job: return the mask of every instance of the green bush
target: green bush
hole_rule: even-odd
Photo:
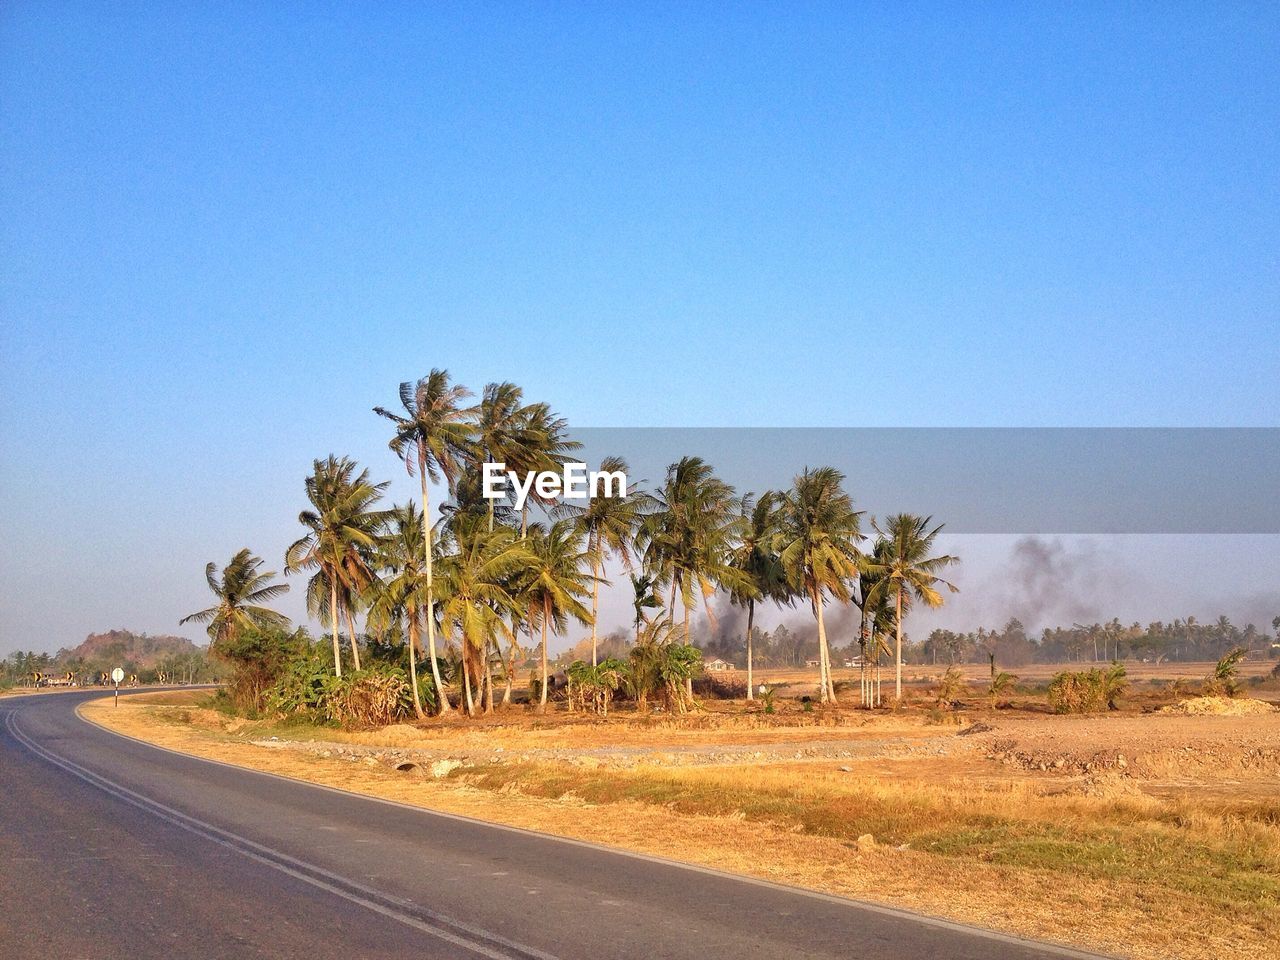
[[[1124,665],[1116,662],[1105,670],[1096,668],[1080,672],[1061,672],[1054,677],[1048,688],[1048,697],[1051,707],[1058,713],[1084,713],[1118,709],[1118,699],[1128,687]]]
[[[1246,649],[1238,647],[1230,651],[1217,661],[1214,671],[1206,680],[1203,693],[1210,696],[1218,696],[1237,697],[1241,691],[1241,685],[1239,677],[1239,665],[1246,657]]]
[[[331,677],[326,680],[322,701],[322,709],[326,719],[344,726],[384,726],[412,714],[412,691],[406,676],[399,668],[382,663],[376,663],[367,668],[345,674],[342,678]]]

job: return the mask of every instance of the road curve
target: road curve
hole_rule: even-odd
[[[0,704],[0,957],[103,960],[281,958],[368,960],[385,957],[592,960],[779,957],[875,960],[1034,960],[1094,956],[895,911],[381,801],[180,755],[112,734],[80,719],[74,708],[99,692],[5,698]]]

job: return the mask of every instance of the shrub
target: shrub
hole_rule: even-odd
[[[628,666],[620,660],[610,657],[593,666],[581,660],[575,661],[566,669],[566,676],[569,682],[569,703],[571,709],[590,709],[601,715],[606,715],[614,693],[623,683]]]
[[[1214,670],[1206,680],[1203,691],[1206,695],[1236,697],[1242,691],[1239,679],[1239,664],[1244,660],[1246,653],[1244,648],[1237,647],[1218,660]]]
[[[381,726],[389,724],[410,714],[412,710],[412,692],[407,679],[399,668],[377,663],[368,668],[346,674],[341,678],[332,677],[326,680],[322,703],[326,719],[348,726]]]
[[[255,715],[265,709],[267,691],[289,670],[293,661],[309,652],[311,646],[309,636],[301,629],[291,633],[279,628],[248,628],[231,638],[215,643],[213,654],[231,666],[232,672],[228,685],[228,695],[240,711]]]
[[[958,703],[967,686],[962,674],[955,666],[951,666],[939,679],[939,685],[936,691],[935,704],[941,708],[952,708]]]
[[[1116,661],[1106,671],[1096,668],[1080,672],[1061,672],[1054,677],[1048,688],[1048,697],[1051,707],[1058,713],[1084,713],[1118,709],[1118,699],[1128,687],[1125,667]]]
[[[776,689],[762,685],[758,694],[761,704],[762,702],[764,714],[775,714]]]
[[[330,683],[334,678],[331,664],[317,653],[309,652],[291,661],[264,697],[265,708],[272,713],[284,716],[304,715],[312,719],[323,719],[326,697]]]
[[[626,682],[639,707],[643,708],[650,698],[658,699],[668,711],[685,714],[691,705],[686,689],[688,683],[702,669],[702,653],[698,648],[677,641],[675,628],[668,619],[664,618],[646,625],[639,641],[630,651]]]
[[[992,677],[988,690],[992,709],[997,708],[1000,696],[1014,690],[1018,676],[1002,671]]]

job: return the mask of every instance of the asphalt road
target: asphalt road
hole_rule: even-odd
[[[272,958],[367,960],[375,958],[554,958],[590,960],[781,957],[886,960],[1035,960],[1085,954],[987,933],[955,924],[379,801],[179,755],[111,734],[79,719],[74,707],[101,691],[0,699],[0,957],[106,960]]]

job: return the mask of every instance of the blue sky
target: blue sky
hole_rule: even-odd
[[[511,378],[580,425],[1280,425],[1280,13],[1273,4],[1042,6],[995,5],[401,4],[94,4],[11,2],[0,11],[0,486],[10,523],[0,567],[0,649],[77,640],[88,630],[123,625],[160,632],[201,601],[201,564],[247,543],[273,558],[287,541],[309,460],[336,450],[395,475],[372,404],[393,402],[396,382],[442,365],[468,384]]]

